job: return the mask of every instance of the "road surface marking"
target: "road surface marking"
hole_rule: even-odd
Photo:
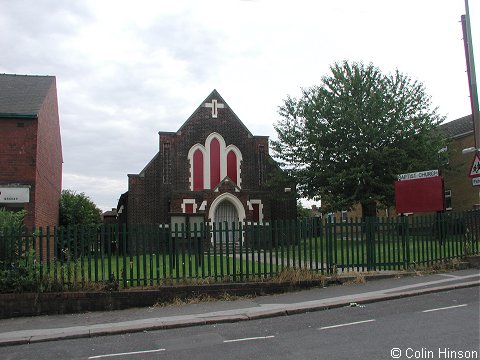
[[[367,320],[355,322],[342,324],[335,325],[318,328],[318,330],[323,330],[335,328],[348,326],[360,324],[365,323],[373,322],[377,321],[374,319],[369,319],[371,320]]]
[[[464,307],[468,305],[469,304],[461,304],[463,305],[458,305],[446,307],[431,309],[425,310],[421,312],[425,313],[431,312],[435,311],[446,310],[455,308]]]
[[[224,343],[240,342],[247,341],[258,340],[274,338],[276,336],[271,335],[270,336],[260,337],[242,338],[240,339],[224,340]]]
[[[110,357],[123,356],[141,354],[150,353],[161,352],[167,350],[165,349],[155,349],[153,350],[148,350],[131,352],[119,353],[112,354],[108,354],[93,356],[92,356],[87,359],[97,359]]]
[[[448,277],[460,279],[463,277],[459,276],[450,274],[439,274],[437,275]]]

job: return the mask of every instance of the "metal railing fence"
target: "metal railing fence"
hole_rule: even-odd
[[[209,279],[213,281],[230,281],[239,282],[276,276],[286,269],[300,269],[326,274],[349,271],[375,271],[398,270],[421,266],[430,266],[439,262],[479,253],[480,212],[476,210],[460,213],[446,213],[423,216],[353,219],[342,221],[332,218],[323,219],[313,218],[299,220],[266,222],[262,224],[246,223],[217,224],[205,223],[172,227],[164,224],[120,226],[92,226],[50,227],[19,232],[8,228],[0,229],[0,271],[6,272],[21,267],[32,273],[38,281],[49,279],[60,284],[77,288],[93,283],[115,281],[122,287],[159,285],[168,282],[177,282],[189,279]]]

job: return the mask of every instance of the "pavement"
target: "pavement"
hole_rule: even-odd
[[[318,311],[347,306],[355,306],[363,304],[462,288],[480,286],[480,270],[476,269],[463,270],[416,276],[394,276],[388,279],[373,280],[360,284],[350,284],[315,288],[298,292],[248,298],[231,301],[215,301],[192,304],[171,305],[162,307],[134,308],[124,310],[75,314],[14,318],[0,320],[0,346],[7,346],[65,339],[80,338],[135,332],[222,323],[227,323]]]

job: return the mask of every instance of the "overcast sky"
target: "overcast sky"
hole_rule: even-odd
[[[158,151],[158,131],[176,131],[215,88],[253,134],[275,137],[273,125],[278,119],[277,108],[288,95],[298,96],[301,89],[319,83],[334,62],[345,60],[371,62],[386,73],[397,69],[423,82],[439,112],[451,120],[471,114],[460,16],[465,13],[464,0],[315,0],[308,1],[250,0],[189,1],[57,0],[0,0],[0,73],[56,75],[63,148],[63,188],[85,193],[104,211],[116,206],[119,196],[128,189],[127,173],[139,173]],[[480,0],[470,0],[470,13],[478,75],[480,68]]]

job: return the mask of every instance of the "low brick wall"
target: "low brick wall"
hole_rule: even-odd
[[[152,306],[158,303],[167,303],[176,298],[185,299],[202,295],[210,296],[216,298],[220,297],[226,293],[233,296],[257,295],[281,293],[309,288],[325,284],[320,280],[307,281],[296,284],[262,283],[242,283],[178,286],[164,286],[160,289],[150,290],[124,290],[109,292],[74,292],[40,293],[0,294],[0,318],[6,318],[24,316],[46,315],[74,313],[94,311],[103,311],[118,310],[127,308]],[[327,280],[332,283],[339,280],[335,278]]]
[[[467,256],[465,259],[469,264],[470,267],[480,269],[480,255],[473,255],[471,256]]]
[[[213,298],[220,298],[226,294],[233,296],[256,296],[298,291],[315,287],[384,279],[415,275],[415,272],[404,272],[351,274],[327,277],[294,283],[255,282],[251,283],[232,283],[197,285],[186,285],[164,286],[158,289],[130,289],[108,292],[70,292],[40,293],[0,294],[0,319],[25,316],[48,315],[118,310],[136,307],[143,307],[152,306],[158,303],[168,303],[175,299],[186,299],[201,296],[209,296]]]

